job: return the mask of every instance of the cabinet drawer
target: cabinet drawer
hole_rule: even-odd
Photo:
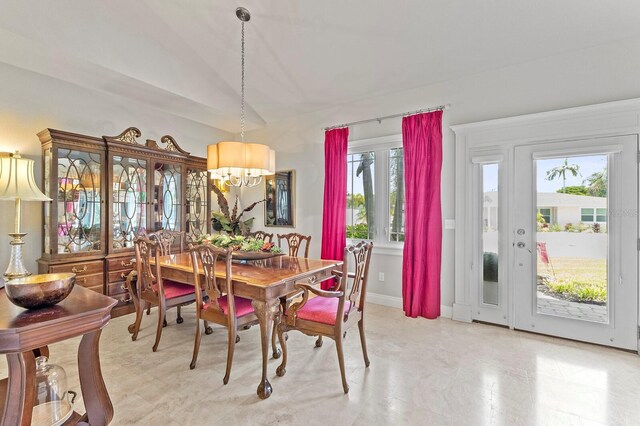
[[[120,294],[127,293],[128,295],[128,290],[126,286],[126,282],[124,281],[118,281],[120,282],[115,282],[107,284],[107,295],[113,297]]]
[[[118,305],[133,303],[130,296],[128,292],[124,293],[114,295],[110,295],[110,296],[118,301]]]
[[[72,263],[65,264],[59,265],[51,265],[49,268],[51,273],[71,272],[79,275],[85,275],[94,274],[99,272],[102,273],[103,269],[103,261],[100,260],[96,261],[92,261]]]
[[[131,256],[128,256],[111,259],[108,260],[108,271],[114,271],[118,270],[127,269],[131,270],[135,263],[134,260],[136,256],[132,254]]]
[[[110,272],[108,274],[108,283],[113,283],[117,281],[121,281],[126,280],[127,276],[131,271],[132,269],[130,268],[128,269],[121,270]]]
[[[81,286],[87,288],[97,291],[101,293],[103,292],[104,277],[102,273],[97,273],[99,274],[84,275],[76,277],[76,284]]]

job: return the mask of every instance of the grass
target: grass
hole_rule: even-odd
[[[550,267],[538,261],[538,275],[549,277],[545,283],[549,288],[551,292],[560,295],[569,300],[581,302],[607,302],[607,270],[606,259],[568,258],[558,258],[550,258],[555,271],[555,280]]]

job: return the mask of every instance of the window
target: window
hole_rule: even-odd
[[[545,223],[550,224],[551,222],[551,208],[539,208],[538,211],[539,217],[543,219]]]
[[[607,208],[581,208],[581,222],[596,222],[607,223]]]
[[[389,241],[404,241],[404,186],[403,163],[403,152],[402,148],[396,148],[389,151],[389,163],[388,168],[389,180]]]
[[[362,141],[351,142],[347,160],[347,238],[372,240],[379,244],[404,242],[405,195],[404,188],[403,151],[399,141],[400,137],[393,137],[393,142],[376,143],[381,139],[371,140],[375,143],[366,144]]]
[[[373,239],[375,227],[375,198],[374,185],[375,163],[375,153],[371,151],[353,154],[348,154],[347,159],[347,238],[358,239]]]

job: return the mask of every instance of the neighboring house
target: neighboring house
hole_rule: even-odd
[[[581,223],[595,223],[606,224],[607,220],[607,198],[569,194],[557,193],[538,193],[537,198],[538,211],[542,216],[546,223],[563,226],[569,223],[576,224]],[[485,227],[492,229],[496,229],[498,198],[498,192],[484,192],[483,214]]]

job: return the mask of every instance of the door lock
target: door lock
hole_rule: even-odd
[[[519,248],[525,248],[526,244],[525,243],[520,241],[521,242],[517,242],[516,246]]]
[[[523,235],[525,234],[525,230],[522,228],[519,229],[515,232],[519,235]]]

